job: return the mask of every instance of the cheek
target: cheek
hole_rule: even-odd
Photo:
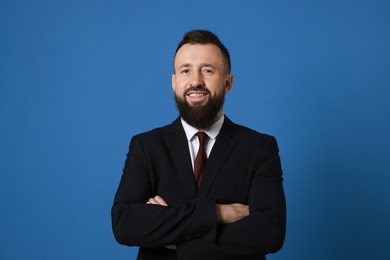
[[[219,82],[215,82],[215,88],[212,90],[210,90],[214,96],[215,95],[220,96],[225,94],[226,90],[225,87],[224,82],[217,81]]]
[[[176,87],[173,92],[174,92],[174,95],[178,98],[182,100],[183,100],[184,96],[184,89],[177,86]]]
[[[182,79],[176,79],[174,85],[175,83],[175,88],[177,92],[184,91],[186,84],[186,82]]]
[[[184,91],[184,88],[180,87],[181,86],[176,86],[175,91],[174,89],[175,94],[180,95],[182,95]]]

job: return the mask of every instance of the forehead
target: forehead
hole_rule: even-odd
[[[174,61],[174,66],[180,66],[183,64],[190,64],[194,65],[206,63],[211,64],[217,66],[223,66],[223,58],[222,54],[220,50],[216,45],[210,44],[184,44],[177,52]]]

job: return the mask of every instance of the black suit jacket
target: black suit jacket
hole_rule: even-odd
[[[282,173],[276,140],[272,137],[235,124],[226,117],[207,162],[199,189],[197,189],[194,179],[187,139],[179,117],[170,125],[132,137],[121,181],[115,197],[112,209],[112,222],[115,238],[119,243],[131,246],[139,246],[138,259],[183,259],[187,260],[194,259],[265,259],[265,254],[279,250],[283,244],[285,233],[285,201],[282,183]],[[228,204],[233,203],[249,204],[250,215],[234,223],[226,225],[216,225],[216,203]],[[148,199],[158,194],[168,202],[168,207],[144,204]],[[169,250],[164,246],[177,243],[177,250]]]

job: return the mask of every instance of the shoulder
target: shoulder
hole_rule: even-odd
[[[264,133],[258,131],[248,127],[232,122],[230,119],[226,118],[228,120],[224,121],[226,122],[225,127],[226,131],[227,131],[238,137],[239,139],[244,140],[262,140],[273,139],[275,138],[271,135]]]
[[[144,141],[154,141],[159,139],[163,139],[167,136],[172,135],[180,135],[184,133],[183,127],[182,126],[180,122],[181,121],[177,119],[170,124],[163,126],[155,128],[145,132],[139,133],[133,136],[133,139],[138,139]]]
[[[244,153],[250,151],[251,154],[255,154],[263,156],[278,156],[279,150],[278,142],[274,136],[268,134],[262,133],[248,127],[241,125],[233,123],[234,133],[231,141],[236,140],[237,148]]]

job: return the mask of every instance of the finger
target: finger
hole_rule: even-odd
[[[154,197],[154,198],[160,205],[164,206],[168,206],[168,205],[163,198],[157,195],[157,196]]]
[[[243,216],[248,216],[249,214],[249,206],[244,204],[240,204],[236,203],[238,204],[234,204],[237,205],[239,210]]]
[[[158,201],[153,198],[150,198],[147,203],[147,204],[160,205]]]
[[[165,247],[172,250],[176,250],[176,244],[170,244],[172,245],[168,245]]]

